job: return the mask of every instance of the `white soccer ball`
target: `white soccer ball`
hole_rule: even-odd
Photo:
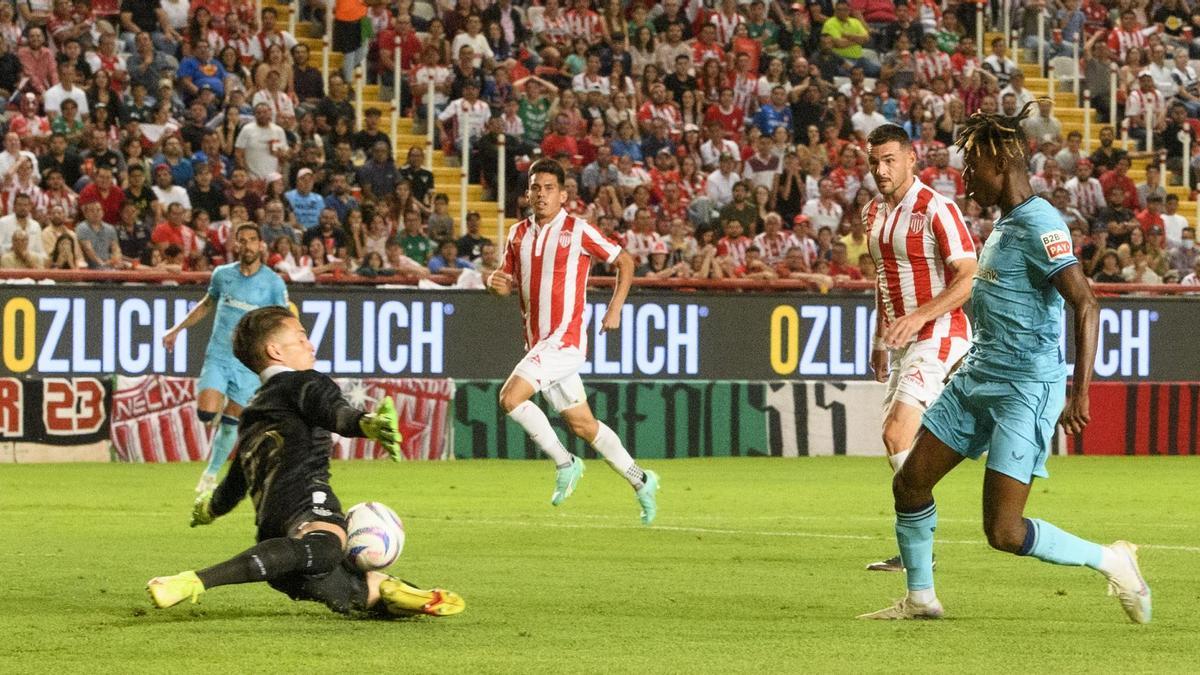
[[[358,568],[364,571],[380,570],[389,566],[397,559],[403,548],[405,537],[402,521],[392,509],[379,502],[358,503],[349,509],[347,528],[348,533],[347,556]]]

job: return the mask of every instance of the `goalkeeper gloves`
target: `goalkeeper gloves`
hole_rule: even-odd
[[[199,525],[205,525],[210,524],[216,519],[211,510],[211,502],[213,495],[213,491],[209,490],[200,494],[194,502],[190,526],[194,528]]]
[[[374,412],[364,415],[359,422],[360,428],[366,437],[381,444],[387,451],[392,460],[399,461],[401,449],[400,444],[403,438],[398,429],[398,419],[392,398],[389,396],[384,398]]]

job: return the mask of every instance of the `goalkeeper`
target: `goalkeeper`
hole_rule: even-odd
[[[196,602],[200,594],[217,586],[263,581],[295,600],[321,601],[334,611],[345,614],[365,612],[384,616],[422,614],[444,616],[461,612],[465,605],[460,595],[439,589],[423,590],[379,572],[361,572],[345,558],[347,520],[330,485],[331,432],[350,437],[367,437],[380,443],[398,460],[401,440],[391,398],[385,398],[373,415],[351,407],[331,378],[312,370],[315,351],[299,321],[284,307],[265,307],[248,312],[238,323],[232,338],[234,355],[261,379],[262,386],[242,414],[236,458],[215,492],[205,492],[196,499],[191,526],[204,525],[231,511],[248,493],[256,511],[257,545],[228,560],[204,569],[151,579],[147,586],[153,604],[162,609],[189,599]]]

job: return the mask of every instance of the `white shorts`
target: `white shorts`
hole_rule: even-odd
[[[892,351],[889,358],[889,370],[888,389],[883,402],[885,416],[894,402],[901,402],[918,408],[923,411],[929,407],[941,393],[949,377],[951,370],[968,351],[971,342],[960,338],[951,338],[948,352],[944,359],[939,358],[942,354],[942,339],[936,339],[914,342],[901,349]]]
[[[541,392],[553,409],[558,412],[586,403],[587,399],[582,381],[578,373],[585,361],[585,355],[580,349],[572,347],[563,347],[547,342],[540,342],[534,346],[511,372],[530,383],[537,392]]]

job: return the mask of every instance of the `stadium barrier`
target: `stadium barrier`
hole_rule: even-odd
[[[582,374],[598,379],[746,381],[799,380],[861,381],[873,379],[868,365],[876,311],[871,295],[858,293],[811,294],[683,292],[663,290],[630,295],[618,330],[603,335],[591,317],[606,308],[607,293],[590,292],[582,312],[588,327],[588,359]],[[484,292],[422,290],[348,286],[292,287],[291,301],[317,350],[317,369],[337,377],[446,378],[471,381],[504,379],[525,351],[516,297],[498,299]],[[171,354],[162,346],[162,337],[203,296],[204,289],[193,286],[34,285],[5,287],[0,299],[0,377],[43,378],[164,375],[198,377],[212,324],[208,320],[181,334]],[[1096,375],[1098,380],[1185,382],[1200,380],[1200,350],[1194,349],[1196,302],[1182,297],[1101,297]],[[1068,369],[1073,361],[1070,321],[1066,317],[1063,344]]]
[[[881,391],[867,366],[874,322],[872,297],[859,293],[801,294],[658,291],[631,295],[618,331],[601,336],[589,322],[588,358],[584,371],[598,416],[610,422],[634,452],[644,457],[877,454]],[[199,459],[207,444],[191,403],[212,322],[204,322],[181,335],[173,353],[162,348],[161,336],[184,316],[204,292],[197,286],[34,285],[5,287],[0,308],[0,461],[90,460],[171,461]],[[324,286],[292,288],[292,302],[317,349],[317,369],[343,379],[350,399],[364,404],[403,382],[416,399],[404,432],[421,443],[405,449],[410,458],[527,457],[535,453],[519,429],[509,424],[495,403],[499,385],[522,355],[522,331],[515,298],[498,299],[482,292]],[[1195,454],[1200,351],[1194,348],[1195,303],[1183,297],[1102,297],[1092,427],[1063,446],[1073,453]],[[374,448],[361,444],[340,447],[338,457],[374,457]],[[606,292],[589,294],[584,319],[604,310]],[[1063,346],[1070,367],[1072,344],[1068,334]],[[567,441],[575,452],[590,453],[575,440]]]

